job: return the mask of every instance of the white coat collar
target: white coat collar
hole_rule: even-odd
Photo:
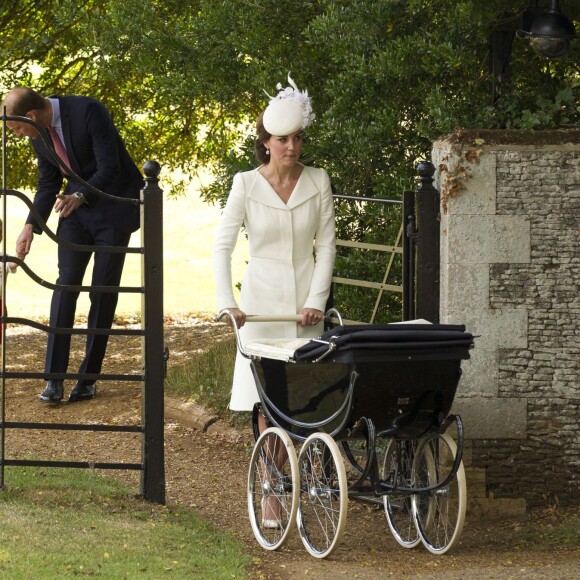
[[[314,196],[318,195],[321,192],[313,181],[309,167],[304,166],[303,170],[293,191],[287,204],[282,201],[265,178],[256,169],[249,172],[250,178],[246,183],[246,189],[248,198],[261,204],[279,209],[283,209],[290,210],[304,203]]]

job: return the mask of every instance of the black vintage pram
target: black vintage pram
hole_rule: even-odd
[[[431,324],[425,321],[380,325],[343,326],[337,311],[326,313],[338,318],[339,325],[317,339],[286,342],[279,340],[254,341],[242,347],[236,330],[240,353],[250,359],[261,403],[255,407],[253,420],[256,437],[248,474],[247,495],[250,522],[257,541],[266,549],[273,550],[283,545],[296,519],[302,541],[313,557],[327,557],[337,545],[345,527],[349,496],[361,499],[383,500],[387,521],[397,542],[408,549],[422,542],[431,553],[443,554],[456,544],[461,534],[466,510],[465,474],[462,462],[463,430],[460,416],[449,414],[461,374],[461,360],[468,359],[473,337],[463,326]],[[272,426],[258,434],[258,412],[262,412]],[[290,317],[253,317],[259,320],[286,320]],[[457,442],[446,432],[453,425]],[[381,454],[376,451],[383,442]]]

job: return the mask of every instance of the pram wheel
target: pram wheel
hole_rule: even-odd
[[[252,529],[259,544],[267,550],[274,550],[282,546],[286,541],[296,516],[298,505],[298,464],[295,450],[292,441],[287,433],[281,429],[272,427],[265,430],[256,441],[251,457],[248,478],[247,496],[249,516]]]
[[[413,513],[416,525],[424,545],[433,554],[444,554],[460,539],[465,517],[466,505],[466,488],[464,467],[462,461],[455,475],[447,485],[430,492],[416,494],[412,497]],[[456,444],[448,434],[427,436],[418,443],[413,464],[413,486],[419,488],[434,486],[444,482],[452,470],[457,452]]]
[[[385,512],[389,527],[396,541],[405,548],[414,548],[422,541],[415,524],[412,508],[412,496],[408,493],[399,493],[395,492],[383,495]],[[383,465],[382,479],[397,487],[410,488],[412,484],[412,473],[413,461],[417,444],[416,440],[397,440],[391,439],[386,450]]]
[[[323,433],[314,433],[308,437],[303,444],[298,457],[300,480],[300,499],[297,519],[298,527],[303,544],[311,555],[318,558],[327,557],[333,551],[340,539],[344,530],[347,517],[348,495],[345,469],[337,444],[330,435]]]

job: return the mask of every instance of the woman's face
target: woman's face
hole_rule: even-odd
[[[285,136],[271,136],[264,144],[270,151],[270,160],[276,163],[280,163],[284,165],[293,165],[297,163],[300,157],[303,143],[302,138],[302,132],[301,131]]]

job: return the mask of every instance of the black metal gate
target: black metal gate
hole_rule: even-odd
[[[49,327],[27,318],[15,318],[7,316],[5,300],[2,301],[2,356],[0,394],[1,398],[0,421],[0,486],[4,485],[5,466],[30,466],[141,470],[141,494],[147,500],[159,503],[165,503],[164,440],[164,383],[166,362],[168,355],[164,347],[163,328],[163,200],[158,180],[160,169],[158,162],[150,161],[144,165],[145,185],[139,200],[113,197],[92,187],[76,175],[71,176],[98,196],[104,196],[117,202],[139,204],[141,209],[141,247],[98,247],[69,244],[52,232],[35,212],[31,202],[24,193],[7,188],[6,121],[12,120],[34,125],[43,138],[42,129],[27,117],[6,116],[4,111],[2,117],[2,211],[6,228],[6,200],[11,196],[19,199],[28,206],[45,233],[58,244],[66,244],[75,251],[115,253],[119,252],[140,254],[142,286],[133,287],[62,286],[50,283],[40,278],[24,262],[6,253],[6,236],[3,242],[4,251],[1,260],[5,269],[7,262],[14,262],[39,285],[59,291],[141,293],[141,329],[93,329]],[[8,421],[6,417],[6,379],[38,379],[51,380],[80,379],[106,381],[140,381],[143,387],[141,421],[140,425],[117,425],[27,422]],[[18,372],[6,369],[6,324],[24,325],[49,333],[142,336],[142,372],[129,374],[90,374]],[[8,429],[74,430],[79,431],[141,433],[141,457],[132,462],[122,463],[90,461],[70,461],[15,459],[6,456],[5,436]],[[3,276],[2,296],[4,300],[6,286],[6,276]],[[55,162],[60,162],[55,153]]]
[[[392,239],[384,241],[386,236],[381,237],[381,243],[369,243],[360,241],[337,239],[337,248],[351,248],[368,252],[379,252],[388,256],[381,281],[373,281],[342,275],[334,275],[333,280],[335,297],[340,296],[340,288],[336,291],[336,285],[367,289],[376,292],[371,314],[363,320],[343,317],[344,323],[375,323],[382,297],[389,292],[401,295],[402,309],[402,321],[422,318],[434,323],[439,323],[439,297],[440,239],[439,193],[433,185],[435,168],[431,162],[423,161],[416,168],[421,183],[416,191],[404,191],[402,200],[334,194],[337,205],[343,203],[362,205],[368,204],[379,205],[381,209],[381,215],[397,220],[401,225],[390,232]],[[395,259],[402,259],[402,275],[400,281],[393,275]],[[345,305],[334,299],[334,304],[342,312]]]

